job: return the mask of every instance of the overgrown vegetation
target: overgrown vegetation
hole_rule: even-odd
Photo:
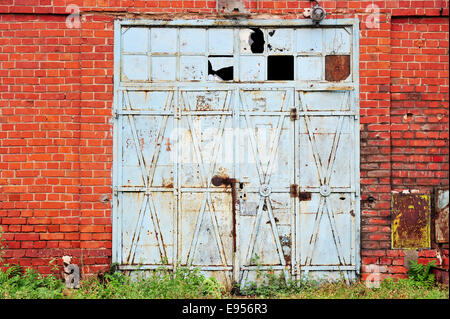
[[[83,280],[79,289],[66,290],[62,280],[53,275],[43,276],[31,269],[24,270],[18,266],[13,266],[4,271],[0,272],[0,299],[9,298],[15,299],[40,298],[54,299],[61,298],[88,299],[161,299],[228,298],[271,298],[284,299],[288,298],[301,299],[449,299],[449,293],[448,286],[444,286],[432,284],[419,284],[420,280],[411,278],[396,280],[388,278],[381,282],[378,288],[369,288],[361,281],[348,285],[343,281],[322,283],[307,281],[301,282],[285,281],[283,277],[272,274],[262,275],[260,284],[250,283],[241,289],[242,295],[234,295],[225,291],[224,287],[214,279],[206,278],[196,269],[180,267],[175,271],[158,270],[146,276],[142,275],[132,279],[126,275],[116,271],[106,273],[101,280],[95,277]]]
[[[426,265],[421,264],[414,260],[410,260],[410,268],[408,272],[408,275],[414,286],[419,287],[426,287],[428,288],[433,286],[435,282],[435,275],[431,273],[431,268],[436,266],[434,260]]]
[[[66,289],[63,280],[59,279],[54,275],[42,276],[32,269],[23,270],[20,266],[14,265],[0,272],[0,299],[38,299],[42,298],[49,299],[65,298],[86,299],[176,299],[199,298],[220,298],[226,294],[224,287],[213,278],[205,278],[196,268],[179,267],[175,271],[159,270],[145,276],[143,272],[134,278],[113,270],[106,273],[102,278],[92,277],[82,281],[79,289]]]
[[[0,298],[7,299],[56,299],[63,298],[63,289],[64,287],[63,282],[52,275],[48,276],[42,276],[35,270],[30,268],[25,270],[21,267],[14,264],[5,271],[0,271]]]
[[[448,286],[436,285],[430,270],[434,264],[422,265],[412,261],[408,279],[395,280],[388,278],[381,282],[378,288],[367,288],[364,282],[359,281],[349,285],[343,280],[337,282],[291,281],[285,281],[282,275],[277,276],[271,271],[257,271],[257,279],[259,283],[250,282],[243,287],[237,287],[238,295],[230,294],[215,278],[207,278],[196,268],[179,267],[174,271],[162,269],[152,272],[140,272],[135,279],[118,271],[116,265],[112,265],[109,271],[100,277],[92,277],[82,281],[79,289],[66,289],[62,279],[53,274],[43,276],[33,269],[24,269],[19,265],[1,264],[2,250],[0,228],[0,266],[4,269],[0,271],[0,299],[54,299],[63,298],[86,299],[169,299],[220,298],[267,298],[324,299],[449,299],[449,293]],[[60,269],[52,259],[51,264],[53,273],[60,273]]]
[[[449,299],[449,287],[438,284],[434,284],[429,286],[423,285],[418,285],[416,281],[410,278],[397,280],[390,278],[385,279],[376,287],[367,287],[365,282],[361,281],[357,281],[349,285],[344,280],[325,282],[304,281],[300,283],[291,281],[285,282],[283,276],[277,276],[270,274],[265,276],[263,283],[259,285],[251,283],[241,290],[247,295],[258,298],[297,299]]]
[[[160,270],[147,274],[143,272],[133,279],[129,276],[117,271],[111,271],[105,274],[103,279],[91,278],[81,283],[80,289],[73,291],[72,298],[107,299],[158,299],[203,298],[221,298],[225,293],[225,289],[213,278],[205,278],[199,271],[199,269],[190,269],[186,267],[179,267],[174,271]]]
[[[271,272],[265,272],[265,274],[258,270],[257,275],[258,284],[251,282],[244,287],[239,287],[242,293],[248,296],[268,298],[323,299],[449,299],[449,287],[439,284],[435,282],[435,277],[431,272],[431,268],[435,265],[434,261],[424,266],[416,261],[411,260],[407,278],[403,279],[398,279],[386,278],[376,286],[367,287],[366,283],[362,281],[353,282],[350,286],[344,279],[338,281],[322,282],[303,279],[299,281],[284,280],[283,273],[277,276]]]

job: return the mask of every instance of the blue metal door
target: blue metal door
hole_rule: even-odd
[[[273,271],[289,278],[342,276],[348,280],[354,278],[359,270],[359,190],[358,25],[356,20],[331,20],[316,28],[307,20],[252,20],[244,22],[197,20],[193,21],[116,21],[115,41],[114,144],[113,260],[124,270],[167,268],[173,269],[181,265],[197,267],[207,275],[214,276],[228,287],[237,282],[243,284],[256,280],[256,271]]]

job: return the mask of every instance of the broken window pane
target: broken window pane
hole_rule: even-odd
[[[267,67],[267,80],[294,80],[294,57],[290,55],[288,56],[268,56]]]
[[[265,45],[264,35],[263,31],[259,28],[251,28],[245,29],[240,30],[240,53],[264,53],[264,43]]]
[[[268,49],[269,53],[280,53],[289,54],[292,52],[293,42],[293,34],[294,30],[290,29],[275,29],[273,30],[269,30],[267,39],[268,43]]]
[[[229,56],[224,56],[220,57],[216,56],[217,57],[209,57],[208,62],[208,80],[229,81],[233,81],[233,58]]]

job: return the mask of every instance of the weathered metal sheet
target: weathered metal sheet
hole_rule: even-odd
[[[349,266],[355,265],[355,258],[358,253],[355,241],[355,231],[358,222],[356,218],[357,202],[354,185],[356,179],[354,161],[355,146],[353,142],[355,138],[354,117],[341,115],[332,112],[340,112],[354,109],[352,92],[299,92],[298,97],[300,108],[305,114],[299,121],[299,141],[302,152],[300,159],[299,194],[302,199],[299,203],[299,225],[298,234],[300,238],[299,247],[299,263],[305,274],[312,272],[312,277],[317,277],[317,269],[326,269],[333,266],[342,269]],[[344,276],[349,280],[355,273],[343,271]],[[316,110],[330,112],[322,115],[316,115]],[[332,273],[327,274],[333,278]]]
[[[435,218],[435,239],[437,243],[449,243],[449,189],[436,189],[436,198],[435,207],[436,211]],[[447,275],[447,281],[448,279],[448,273]]]
[[[350,55],[327,55],[325,58],[325,79],[328,81],[341,81],[346,79],[350,74],[350,64],[351,62]]]
[[[392,248],[430,248],[430,238],[431,195],[427,194],[414,194],[394,193],[392,196],[392,203],[391,207],[392,215]]]
[[[114,144],[113,260],[123,269],[155,269],[162,266],[172,270],[180,265],[196,266],[205,274],[214,276],[229,287],[236,282],[243,284],[256,278],[256,270],[272,270],[288,278],[338,276],[343,273],[348,280],[359,271],[359,185],[358,41],[357,20],[323,21],[327,28],[314,27],[304,21],[253,21],[241,22],[198,20],[194,21],[116,21],[115,47]],[[353,59],[343,83],[327,83],[326,56],[345,55]]]

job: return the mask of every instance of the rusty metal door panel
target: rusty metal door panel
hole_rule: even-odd
[[[435,212],[436,210],[435,221],[435,237],[437,243],[449,243],[449,189],[436,189]]]
[[[392,195],[392,241],[392,248],[409,248],[413,249],[420,248],[430,248],[431,244],[430,230],[431,210],[431,196],[428,194],[410,194],[396,193]]]
[[[343,272],[347,280],[359,273],[359,196],[358,21],[344,20],[323,21],[323,27],[314,27],[306,20],[249,20],[245,22],[202,20],[164,21],[116,21],[115,43],[113,180],[114,184],[113,219],[113,260],[124,270],[167,268],[174,269],[179,265],[197,267],[206,275],[215,277],[229,288],[236,282],[242,284],[256,279],[257,270],[275,271],[288,278],[337,276]]]

